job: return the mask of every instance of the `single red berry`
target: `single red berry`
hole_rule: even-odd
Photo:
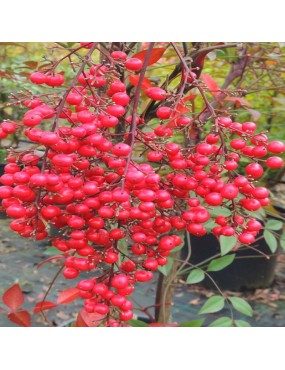
[[[268,144],[267,148],[269,152],[277,154],[281,153],[285,151],[285,144],[283,142],[279,141],[273,141]]]
[[[257,163],[252,163],[248,165],[247,165],[245,170],[246,172],[246,174],[255,179],[261,177],[264,171],[261,165]]]
[[[111,284],[114,288],[121,289],[128,287],[129,281],[128,277],[124,274],[118,274],[112,278]]]
[[[272,156],[274,157],[269,157],[266,161],[266,166],[270,168],[279,168],[283,167],[284,163],[283,159],[277,156]]]
[[[170,117],[172,113],[172,109],[168,107],[161,107],[159,108],[158,108],[156,112],[156,116],[160,119],[166,119],[170,118]]]
[[[131,58],[127,60],[126,59],[125,66],[126,68],[132,71],[138,71],[142,68],[143,64],[143,63],[140,59],[136,58]]]
[[[166,91],[160,88],[156,87],[151,87],[147,89],[146,90],[146,94],[150,99],[155,100],[164,100],[166,97],[167,96]]]
[[[46,75],[43,73],[39,72],[35,72],[30,75],[30,81],[34,83],[35,84],[42,84],[46,82]]]

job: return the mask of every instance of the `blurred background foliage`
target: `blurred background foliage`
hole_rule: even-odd
[[[201,81],[205,87],[209,101],[214,101],[220,89],[227,85],[227,78],[233,66],[239,63],[241,59],[246,60],[242,75],[231,82],[225,89],[228,96],[223,103],[223,107],[218,105],[217,109],[227,110],[235,121],[253,121],[257,123],[259,131],[268,131],[270,139],[285,141],[284,119],[285,115],[285,43],[238,43],[231,47],[219,47],[212,43],[184,42],[186,43],[177,43],[183,55],[188,55],[190,59],[201,50],[215,49],[207,53],[203,62]],[[12,43],[0,43],[0,120],[6,119],[19,120],[23,113],[23,108],[16,106],[7,106],[10,100],[8,96],[27,89],[35,93],[42,93],[51,92],[52,88],[45,86],[38,86],[31,84],[28,77],[32,71],[48,68],[56,61],[67,54],[69,48],[77,48],[80,44],[75,42],[61,43],[52,43],[48,42],[36,43]],[[169,88],[174,90],[178,88],[181,77],[179,73],[173,80],[169,79],[178,62],[176,53],[169,43],[164,43],[156,43],[156,47],[166,48],[162,58],[148,69],[146,76],[153,85],[161,85],[166,79]],[[196,116],[201,110],[204,104],[198,93],[193,89],[189,92],[195,95],[195,99],[189,100],[187,104],[190,116]],[[58,66],[56,72],[64,72],[66,83],[73,77],[74,73],[67,58]],[[284,174],[284,169],[272,172],[267,170],[265,180],[269,185],[281,181]],[[130,55],[146,48],[147,43],[128,43],[131,50]],[[83,49],[71,58],[76,69],[76,64],[87,51]],[[141,112],[148,106],[149,102],[147,98],[143,96],[141,107]],[[99,43],[102,51],[108,48],[108,44]],[[99,60],[99,54],[94,57]]]

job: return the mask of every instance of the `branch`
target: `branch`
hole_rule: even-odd
[[[139,104],[140,92],[143,81],[144,75],[145,75],[148,63],[154,44],[154,42],[153,42],[149,44],[149,45],[143,65],[140,74],[139,80],[135,91],[133,104],[132,115],[132,120],[128,138],[126,142],[130,145],[131,149],[130,153],[127,159],[125,170],[123,175],[122,184],[122,189],[124,189],[125,179],[130,163],[132,157],[132,153],[135,141],[136,126],[137,126],[136,122],[138,105]]]

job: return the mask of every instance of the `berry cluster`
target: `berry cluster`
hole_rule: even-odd
[[[67,279],[74,279],[82,272],[89,272],[93,277],[79,281],[77,286],[84,301],[85,310],[90,313],[97,312],[105,317],[105,325],[119,326],[133,317],[132,304],[128,298],[134,290],[134,284],[151,280],[155,270],[167,263],[170,252],[183,242],[177,233],[186,230],[191,234],[201,237],[207,233],[205,225],[212,218],[215,222],[212,232],[217,236],[236,236],[242,244],[252,244],[262,225],[248,213],[269,204],[268,190],[255,183],[263,174],[263,167],[278,168],[283,167],[283,160],[274,154],[285,152],[285,145],[278,141],[269,142],[265,133],[256,133],[256,125],[252,122],[237,123],[225,116],[215,117],[214,124],[201,142],[190,146],[175,143],[176,132],[190,130],[196,122],[185,115],[176,113],[177,99],[184,98],[158,87],[148,87],[144,93],[149,99],[160,103],[155,113],[160,122],[149,125],[136,111],[136,99],[140,93],[139,85],[133,95],[124,80],[118,78],[118,70],[127,78],[129,71],[142,71],[145,63],[137,58],[130,58],[122,51],[112,51],[102,63],[91,63],[91,56],[96,47],[96,43],[81,43],[82,47],[90,51],[73,83],[65,91],[64,95],[52,100],[49,95],[26,97],[23,102],[28,109],[20,123],[6,121],[0,124],[0,138],[6,137],[20,127],[24,127],[24,134],[35,146],[21,152],[12,150],[8,156],[4,174],[1,178],[0,198],[8,216],[14,219],[9,227],[23,237],[40,240],[48,237],[50,225],[61,231],[60,236],[52,238],[53,245],[66,256],[63,274]],[[58,87],[64,82],[62,75],[36,72],[29,77],[32,83]],[[211,215],[214,208],[223,206],[233,211],[230,217]],[[242,157],[248,160],[244,175],[238,173],[239,162]],[[40,126],[44,120],[51,123],[51,129],[47,131]],[[146,153],[145,157],[135,157],[136,148]],[[174,124],[171,128],[168,123],[175,115]],[[197,78],[193,75],[187,83],[192,83]],[[89,68],[86,61],[92,64]]]

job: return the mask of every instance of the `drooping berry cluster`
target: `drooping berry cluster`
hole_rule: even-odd
[[[10,225],[11,229],[19,233],[22,237],[40,240],[48,237],[50,224],[61,231],[61,235],[52,239],[53,245],[67,256],[63,275],[68,279],[76,278],[81,272],[89,272],[91,277],[80,281],[77,286],[84,301],[85,310],[90,313],[95,312],[104,316],[106,325],[119,326],[133,317],[132,304],[128,297],[133,291],[136,283],[150,281],[158,267],[167,264],[169,253],[183,242],[177,232],[186,230],[192,235],[203,236],[207,232],[205,223],[214,218],[215,224],[211,231],[216,235],[235,236],[242,244],[252,244],[262,225],[246,211],[254,211],[269,204],[268,190],[255,184],[264,172],[262,164],[270,168],[281,168],[284,160],[274,154],[285,152],[285,145],[278,141],[268,142],[267,135],[256,133],[256,125],[252,122],[237,123],[225,116],[216,117],[214,124],[199,143],[187,146],[175,143],[176,131],[191,129],[195,122],[186,115],[176,113],[177,99],[183,99],[183,94],[175,98],[175,94],[158,87],[150,87],[145,90],[147,98],[161,103],[155,112],[160,124],[150,126],[137,111],[136,106],[141,93],[139,85],[134,92],[127,88],[126,80],[120,80],[119,76],[128,76],[129,71],[143,71],[148,62],[137,58],[130,58],[122,51],[113,51],[100,63],[92,62],[91,56],[96,49],[96,43],[81,43],[89,52],[74,81],[65,91],[65,95],[52,100],[47,93],[43,98],[37,96],[25,97],[24,104],[28,109],[20,123],[6,121],[0,124],[0,138],[5,138],[19,127],[25,127],[25,135],[34,145],[33,149],[10,152],[4,174],[1,178],[0,198],[8,216],[14,219]],[[29,79],[36,84],[45,84],[55,87],[64,83],[62,74],[46,74],[42,72],[34,72]],[[220,206],[229,208],[232,212],[230,217],[223,216],[213,217],[211,211]],[[241,157],[248,160],[244,174],[237,173]],[[51,123],[49,131],[40,126],[42,122]],[[134,152],[139,149],[147,154],[139,158]],[[196,77],[194,73],[187,83],[192,84]],[[35,150],[42,150],[41,156]]]

